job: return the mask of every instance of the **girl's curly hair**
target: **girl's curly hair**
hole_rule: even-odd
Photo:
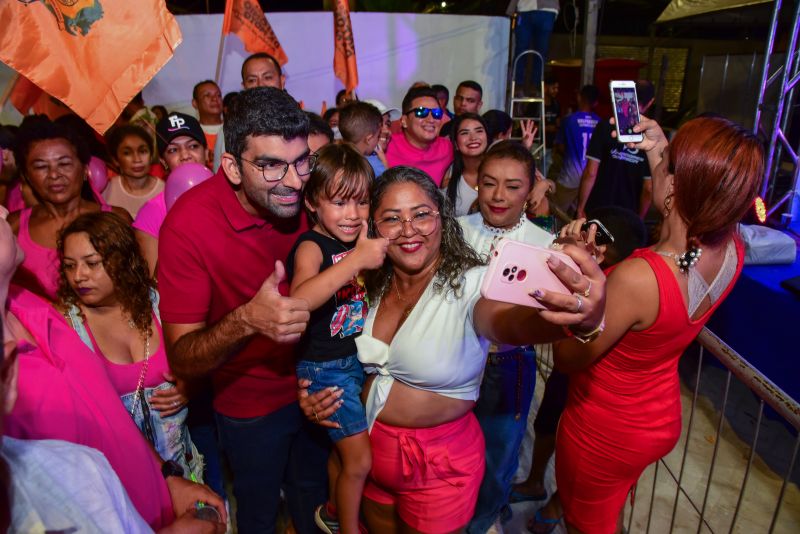
[[[460,224],[455,219],[452,207],[427,173],[415,168],[404,166],[398,166],[387,170],[372,186],[370,202],[370,236],[378,236],[374,220],[376,211],[386,193],[393,185],[411,183],[420,187],[436,206],[442,226],[442,235],[440,249],[440,260],[435,276],[434,288],[435,292],[452,291],[457,296],[461,296],[462,279],[464,272],[476,266],[483,265],[484,261],[479,256],[465,241]],[[365,278],[369,298],[373,300],[383,297],[390,286],[393,274],[391,261],[388,256],[382,267],[376,270],[367,272]]]
[[[152,335],[152,306],[150,298],[150,290],[155,288],[155,280],[150,276],[146,261],[141,254],[132,228],[120,217],[112,212],[98,211],[81,215],[61,231],[58,241],[58,252],[61,263],[58,296],[65,306],[78,305],[78,296],[69,284],[63,263],[64,253],[64,243],[68,235],[86,232],[92,245],[102,258],[103,267],[114,285],[116,297],[125,312],[129,314],[137,330],[148,335]]]

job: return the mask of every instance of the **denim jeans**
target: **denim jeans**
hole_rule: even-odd
[[[484,435],[486,446],[486,469],[479,493],[474,515],[467,528],[468,534],[484,534],[492,525],[508,502],[513,478],[518,466],[519,449],[526,430],[528,413],[533,396],[536,380],[535,351],[520,348],[500,355],[490,354],[481,386],[480,396],[475,408],[475,412]]]
[[[515,33],[515,56],[529,49],[537,51],[542,57],[542,61],[546,63],[548,59],[548,53],[551,35],[556,18],[556,14],[550,11],[534,10],[519,13]],[[537,89],[539,87],[538,83],[542,80],[543,64],[537,59],[533,59],[533,71],[528,83],[536,84]],[[525,72],[530,56],[526,56],[518,64],[514,79],[517,84],[526,84]]]
[[[346,437],[354,435],[367,430],[367,424],[365,410],[360,398],[361,392],[365,378],[362,366],[357,358],[356,354],[328,361],[299,360],[296,369],[298,379],[306,379],[312,382],[307,393],[312,394],[332,386],[338,386],[344,391],[340,400],[344,403],[328,420],[339,424],[341,428],[328,428],[327,432],[333,442],[337,442]]]
[[[215,413],[222,445],[233,472],[233,490],[237,505],[237,527],[240,534],[261,533],[270,534],[276,532],[276,523],[280,500],[280,490],[284,490],[294,527],[298,534],[310,534],[319,532],[314,523],[314,509],[327,500],[327,461],[330,450],[330,441],[324,429],[306,422],[297,403],[293,403],[262,417],[239,419]]]

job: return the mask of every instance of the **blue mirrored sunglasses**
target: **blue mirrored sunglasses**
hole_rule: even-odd
[[[443,110],[440,108],[416,107],[406,112],[405,114],[414,113],[415,117],[420,118],[426,118],[430,113],[435,120],[440,120],[443,115]]]

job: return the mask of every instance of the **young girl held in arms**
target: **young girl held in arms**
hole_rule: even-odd
[[[355,337],[361,333],[367,314],[366,292],[358,276],[361,271],[382,266],[388,243],[387,239],[367,239],[367,228],[369,187],[374,178],[373,170],[366,159],[348,144],[326,146],[320,150],[318,160],[305,189],[306,206],[313,220],[313,229],[300,236],[289,256],[287,268],[291,282],[291,296],[307,300],[312,311],[307,330],[298,346],[297,377],[311,381],[310,393],[330,387],[342,387],[341,407],[330,420],[337,424],[338,428],[329,428],[329,434],[335,445],[329,463],[331,478],[331,503],[318,507],[315,522],[326,532],[358,533],[359,506],[364,482],[371,468],[371,454],[365,413],[359,397],[365,376],[356,354]]]

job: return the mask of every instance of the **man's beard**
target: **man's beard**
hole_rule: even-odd
[[[244,191],[251,202],[261,209],[278,218],[290,218],[296,216],[300,211],[302,203],[302,193],[294,188],[287,187],[281,184],[269,190],[252,190],[248,187],[246,182],[243,182]],[[294,204],[286,204],[278,202],[276,197],[281,196],[290,196],[297,195],[298,199]]]

